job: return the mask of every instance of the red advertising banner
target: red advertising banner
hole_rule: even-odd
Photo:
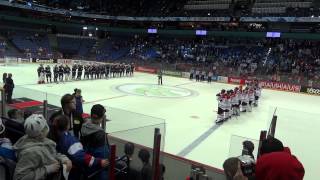
[[[228,77],[228,83],[234,84],[238,84],[243,85],[245,84],[246,80],[238,77]]]
[[[157,69],[153,68],[151,68],[139,66],[134,69],[139,72],[143,72],[155,74],[157,71]]]
[[[261,87],[266,88],[279,90],[295,92],[300,92],[301,88],[301,86],[299,85],[295,85],[287,83],[277,82],[261,81],[259,83]]]

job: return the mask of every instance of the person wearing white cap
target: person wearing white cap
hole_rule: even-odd
[[[13,147],[16,151],[17,157],[17,161],[16,168],[14,174],[14,180],[29,180],[52,179],[60,179],[60,168],[64,165],[68,171],[71,169],[72,165],[70,160],[64,155],[60,154],[56,152],[56,143],[46,137],[49,131],[49,127],[45,119],[42,115],[34,114],[25,120],[24,127],[26,135],[22,137],[15,143]]]

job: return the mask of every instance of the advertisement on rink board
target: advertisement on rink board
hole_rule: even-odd
[[[183,78],[190,78],[190,72],[182,72],[181,74]]]
[[[47,64],[48,63],[57,63],[57,60],[55,59],[37,59],[33,58],[32,61],[32,62],[41,63]]]
[[[228,83],[233,84],[239,84],[243,85],[251,82],[252,80],[247,79],[238,77],[228,77]]]
[[[217,79],[218,82],[228,83],[228,77],[220,76],[218,76]]]
[[[295,92],[300,92],[301,88],[301,86],[299,85],[295,85],[287,83],[277,82],[264,81],[260,81],[259,84],[262,88],[266,88],[279,90]]]
[[[153,68],[144,67],[140,66],[136,67],[135,70],[139,72],[143,72],[155,74],[157,73],[157,69]]]
[[[300,92],[309,94],[314,95],[320,95],[320,88],[305,87],[301,87],[301,91]]]
[[[182,77],[182,73],[177,71],[168,71],[164,70],[163,73],[165,75],[177,77]]]
[[[211,79],[213,81],[217,81],[218,80],[218,76],[212,76]]]

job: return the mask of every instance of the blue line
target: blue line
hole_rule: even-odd
[[[194,149],[199,145],[206,139],[216,130],[221,126],[219,125],[214,125],[191,143],[180,152],[176,155],[184,157],[186,156]]]

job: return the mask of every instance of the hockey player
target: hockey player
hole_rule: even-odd
[[[204,70],[202,70],[201,75],[200,81],[203,82],[201,81],[205,81],[206,71]]]
[[[131,69],[130,74],[131,77],[132,75],[133,77],[135,68],[134,64],[135,63],[131,63],[130,71]]]
[[[59,76],[59,81],[62,82],[63,82],[64,68],[62,64],[59,66],[59,72],[58,70]]]
[[[58,81],[59,69],[57,65],[55,65],[53,70],[54,78],[54,82],[57,83],[58,83]]]
[[[41,63],[37,70],[38,76],[39,80],[40,78],[40,74],[42,70],[43,72],[43,68],[44,69],[42,64]]]
[[[70,79],[70,72],[71,70],[69,66],[67,64],[64,68],[65,80],[65,81],[69,81]]]
[[[224,120],[224,112],[225,106],[224,102],[225,103],[223,99],[225,94],[225,90],[223,90],[225,89],[221,90],[221,92],[216,95],[217,101],[218,101],[218,105],[217,118],[215,122],[218,124],[218,123],[222,123]]]
[[[77,65],[75,63],[72,67],[71,72],[72,70],[72,80],[75,80],[76,73],[77,69]]]
[[[88,65],[84,65],[84,79],[89,79],[89,66]]]
[[[241,98],[241,93],[238,87],[237,86],[234,90],[234,96],[233,103],[234,107],[233,108],[236,116],[240,116],[240,112]]]
[[[248,108],[249,98],[248,94],[248,90],[246,87],[246,89],[242,91],[241,95],[241,99],[242,105],[241,103],[242,107],[242,112],[247,112]]]
[[[225,101],[224,120],[226,120],[230,119],[232,115],[232,111],[231,108],[232,110],[231,97],[231,91],[227,91],[227,94],[225,96],[224,102]]]
[[[258,102],[261,95],[261,88],[258,86],[256,86],[254,90],[255,99],[254,102],[254,106],[257,107],[258,106]]]
[[[251,88],[248,90],[249,101],[248,110],[250,113],[252,111],[252,107],[255,99],[254,90],[255,89]]]
[[[238,98],[236,94],[236,91],[235,93],[232,89],[231,92],[230,97],[231,101],[232,111],[232,115],[237,115],[237,110],[238,102]]]
[[[213,72],[211,70],[208,74],[207,80],[209,84],[210,83],[212,82]]]
[[[193,80],[194,76],[194,69],[192,67],[190,71],[190,75],[189,79],[192,80]]]
[[[162,85],[162,78],[163,74],[162,69],[159,69],[158,72],[158,85]]]
[[[78,67],[77,78],[77,80],[81,80],[83,68],[84,67],[80,64]]]
[[[200,79],[200,71],[197,69],[195,73],[196,75],[195,74],[196,81],[199,81]]]
[[[52,77],[51,69],[49,65],[47,65],[45,69],[45,71],[47,83],[49,83],[49,80],[51,84],[52,81],[51,77]]]
[[[40,84],[44,84],[45,82],[45,68],[44,70],[42,63],[38,69],[38,73],[40,73],[39,76],[38,84],[39,83]]]
[[[105,78],[108,79],[109,78],[110,70],[110,64],[106,64],[105,67]],[[129,69],[128,73],[130,73],[130,66]]]

